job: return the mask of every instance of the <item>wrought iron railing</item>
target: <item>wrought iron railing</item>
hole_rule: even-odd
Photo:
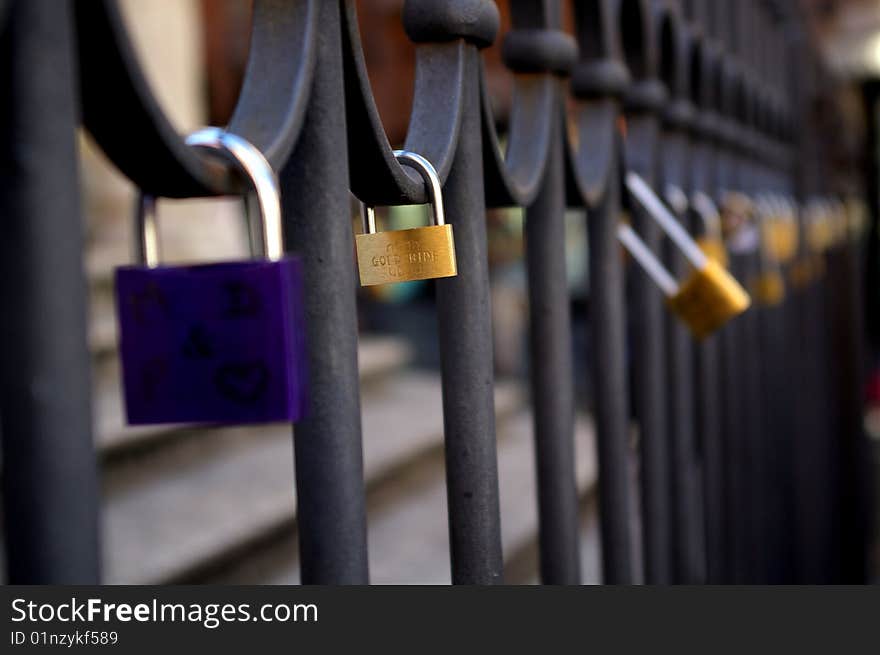
[[[522,206],[525,213],[542,580],[546,583],[580,583],[578,505],[574,468],[574,371],[587,363],[572,360],[563,211],[581,207],[589,224],[591,334],[604,581],[635,583],[634,565],[641,556],[647,583],[858,580],[853,558],[864,554],[853,478],[864,451],[858,416],[859,342],[855,290],[858,241],[845,236],[819,245],[821,256],[804,244],[783,272],[793,283],[784,301],[755,305],[720,333],[698,344],[671,316],[651,279],[632,268],[629,303],[617,232],[621,210],[620,166],[636,172],[666,199],[683,190],[686,203],[677,218],[697,237],[705,227],[688,206],[700,193],[722,206],[732,193],[807,201],[849,191],[822,183],[829,162],[819,150],[807,109],[822,89],[819,62],[794,1],[511,0],[512,29],[503,36],[503,58],[515,79],[506,153],[501,150],[479,51],[498,37],[498,9],[491,0],[406,0],[402,19],[417,56],[414,102],[405,148],[430,159],[439,173],[457,250],[458,276],[437,281],[452,581],[489,585],[503,580],[493,398],[493,371],[485,216],[488,207]],[[14,0],[1,3],[0,214],[5,222],[0,255],[0,353],[5,525],[10,580],[20,582],[93,582],[99,580],[98,485],[92,438],[82,250],[74,135],[80,120],[115,165],[146,193],[166,198],[241,193],[240,177],[184,145],[150,92],[113,0]],[[424,184],[396,161],[379,119],[368,80],[353,0],[255,0],[249,68],[229,129],[257,146],[280,174],[286,246],[304,259],[310,390],[309,416],[295,427],[295,474],[303,583],[355,584],[369,582],[358,379],[355,277],[349,191],[374,206],[425,202]],[[761,248],[730,243],[730,268],[743,283],[763,273]],[[660,227],[644,211],[632,209],[632,224],[655,254],[665,252]],[[631,410],[638,425],[639,504],[632,495]],[[686,261],[670,250],[662,257],[674,274],[686,273]],[[800,232],[839,214],[824,208],[815,222],[800,214]],[[635,512],[641,513],[641,539],[631,533]],[[632,354],[627,351],[627,322],[633,325]],[[574,33],[562,29],[570,8]]]

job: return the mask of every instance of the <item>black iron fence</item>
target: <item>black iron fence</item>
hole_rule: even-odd
[[[581,208],[589,225],[591,337],[604,581],[634,583],[634,564],[642,557],[646,583],[862,581],[866,576],[868,534],[866,480],[867,446],[860,419],[859,233],[849,227],[842,202],[857,200],[858,180],[833,175],[811,114],[825,89],[819,59],[794,1],[511,0],[512,29],[503,36],[503,58],[516,79],[505,152],[500,145],[479,52],[498,37],[499,11],[492,0],[406,0],[402,20],[418,54],[414,101],[405,148],[431,160],[441,177],[448,220],[454,226],[458,276],[437,281],[451,562],[454,583],[503,582],[493,397],[493,371],[485,215],[488,207],[524,206],[530,310],[531,380],[539,495],[541,575],[544,583],[579,583],[578,505],[574,469],[574,373],[587,364],[572,360],[563,212]],[[152,97],[113,0],[14,0],[1,2],[0,189],[0,350],[4,515],[9,579],[18,583],[99,581],[98,481],[93,447],[75,129],[81,122],[117,167],[146,193],[166,198],[241,193],[240,176],[184,145]],[[303,582],[353,584],[369,582],[357,362],[356,277],[348,190],[372,206],[426,202],[425,185],[397,162],[380,123],[367,76],[353,0],[255,0],[249,68],[229,130],[257,146],[280,175],[286,246],[304,259],[310,402],[308,417],[296,425],[295,469]],[[753,307],[714,336],[698,342],[669,313],[653,280],[634,267],[625,272],[617,235],[622,205],[621,162],[651,185],[695,237],[707,236],[698,198],[729,210],[737,201],[749,204],[745,226],[725,226],[730,269],[744,285],[758,279]],[[789,259],[767,263],[766,225],[774,213],[796,220],[797,248]],[[665,244],[655,219],[633,206],[630,219],[643,240],[680,277],[688,263]],[[638,428],[638,457],[633,458],[632,416]],[[633,539],[632,517],[641,516],[641,539]],[[640,499],[630,492],[637,460]],[[627,324],[634,328],[633,352],[627,353]]]

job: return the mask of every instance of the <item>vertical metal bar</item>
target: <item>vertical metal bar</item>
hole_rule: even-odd
[[[82,256],[84,249],[77,176],[74,52],[70,3],[53,0],[16,1],[9,9],[0,40],[0,210],[4,231],[0,244],[0,405],[2,409],[3,497],[9,581],[18,584],[94,584],[99,581],[98,492],[96,461],[91,432],[90,363],[86,326],[87,291]]]
[[[765,308],[761,314],[762,348],[763,356],[767,362],[764,372],[762,391],[764,397],[773,401],[763,403],[762,410],[768,453],[765,474],[768,510],[767,515],[768,583],[775,584],[793,583],[794,550],[791,546],[791,535],[794,528],[791,494],[793,446],[794,447],[791,394],[792,359],[798,351],[790,345],[792,333],[787,319],[792,299],[788,298],[778,306]]]
[[[725,567],[725,583],[743,583],[746,577],[744,560],[747,556],[744,525],[748,509],[742,503],[746,482],[743,477],[743,459],[745,424],[742,380],[744,366],[740,358],[743,326],[743,317],[738,317],[721,333],[724,364],[722,393],[724,400],[724,481],[725,533],[727,537],[727,561]],[[731,261],[731,272],[741,280],[743,267],[739,257],[732,256]]]
[[[635,413],[639,426],[639,432],[643,547],[647,580],[655,584],[667,584],[671,579],[671,522],[669,467],[667,443],[667,401],[665,371],[664,312],[663,296],[649,278],[640,273],[634,276],[632,304]],[[627,166],[641,175],[650,184],[654,184],[656,163],[657,119],[652,116],[630,116],[627,123]],[[640,209],[635,209],[633,219],[637,231],[650,249],[656,253],[662,251],[662,229]]]
[[[448,220],[454,227],[459,276],[437,281],[438,317],[440,340],[452,578],[454,584],[494,584],[503,580],[493,386],[493,362],[482,157],[482,138],[480,125],[479,54],[475,46],[468,46],[462,120],[458,148],[444,191]]]
[[[761,395],[762,382],[759,319],[762,309],[754,305],[741,319],[742,325],[739,357],[742,361],[743,375],[740,387],[745,402],[743,439],[744,443],[743,480],[743,502],[741,506],[746,519],[746,582],[756,584],[765,583],[766,553],[766,541],[763,526],[768,501],[765,480],[765,458],[767,452],[761,418]],[[755,279],[759,273],[758,252],[750,252],[745,259],[745,272],[742,279],[747,282]]]
[[[367,584],[368,570],[357,351],[357,332],[353,246],[348,177],[343,76],[338,2],[321,3],[319,22],[324,28],[318,41],[316,69],[307,116],[295,150],[280,175],[287,247],[305,258],[305,300],[309,348],[310,402],[308,417],[296,425],[294,438],[300,551],[303,583],[310,584]]]
[[[578,499],[575,475],[574,428],[574,402],[571,323],[565,245],[565,200],[562,129],[559,111],[547,119],[553,121],[553,134],[541,192],[525,214],[525,235],[529,293],[530,322],[531,384],[533,404],[539,504],[541,577],[545,584],[580,584],[580,568]]]
[[[703,581],[705,569],[700,526],[700,490],[698,482],[697,451],[695,426],[696,412],[694,400],[694,340],[687,328],[667,312],[665,324],[667,347],[667,375],[669,394],[669,470],[672,517],[672,580],[677,583],[695,584]],[[683,187],[684,168],[689,163],[684,151],[685,147],[684,136],[677,131],[666,130],[662,138],[662,154],[660,174],[666,183]],[[690,272],[691,267],[684,255],[667,240],[667,260],[671,272],[679,279],[684,279]]]
[[[830,300],[839,319],[831,324],[836,351],[833,361],[840,363],[832,369],[837,372],[837,379],[832,382],[839,391],[840,403],[836,415],[833,435],[838,435],[841,464],[837,502],[840,518],[838,531],[840,566],[837,582],[863,584],[870,578],[870,514],[871,474],[867,464],[871,459],[871,446],[862,426],[861,388],[866,360],[862,330],[863,318],[859,301],[862,290],[859,267],[859,243],[847,238],[835,251],[832,268],[834,289]]]
[[[741,460],[743,425],[743,415],[742,390],[740,385],[742,365],[739,356],[739,333],[743,317],[739,317],[719,332],[719,336],[722,361],[721,376],[723,458],[724,462],[723,479],[725,554],[723,582],[742,582],[743,533],[742,524],[744,511],[740,501],[742,493]],[[726,145],[720,144],[717,151],[716,197],[733,188],[731,153]],[[730,269],[734,276],[741,280],[743,272],[741,258],[731,252]]]
[[[704,341],[699,347],[697,356],[698,426],[702,444],[703,476],[703,509],[705,536],[706,570],[706,581],[711,584],[717,584],[723,581],[723,565],[726,555],[726,542],[724,530],[723,471],[724,456],[721,437],[721,397],[719,389],[720,352],[718,338],[714,336]]]
[[[617,239],[620,209],[619,185],[612,179],[601,203],[588,210],[589,228],[590,329],[598,456],[598,479],[604,584],[632,584],[634,580],[633,567],[633,548],[630,522],[633,510],[630,494],[631,473],[630,468],[629,389],[626,350],[626,313],[623,263]],[[616,156],[609,165],[613,175],[617,169]]]
[[[706,582],[718,584],[723,580],[723,568],[726,542],[724,530],[723,467],[723,452],[721,426],[722,416],[720,384],[720,341],[718,336],[712,335],[701,342],[696,348],[695,379],[696,427],[702,450],[703,517],[705,538]],[[711,193],[714,188],[715,148],[706,135],[701,135],[694,140],[691,161],[691,182],[693,192]],[[702,231],[705,226],[699,225],[695,228]]]

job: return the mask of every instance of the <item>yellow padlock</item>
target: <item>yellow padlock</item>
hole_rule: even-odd
[[[729,261],[728,253],[722,239],[708,235],[696,238],[696,241],[700,248],[707,257],[719,263],[722,267],[727,268]]]
[[[761,304],[767,306],[775,306],[781,303],[785,297],[785,281],[783,275],[777,268],[763,273],[759,275],[752,281],[751,290],[751,295]]]
[[[626,174],[626,187],[648,213],[681,250],[694,269],[688,278],[679,285],[629,225],[622,224],[618,226],[618,237],[627,249],[666,295],[668,307],[689,329],[696,338],[704,338],[747,309],[751,303],[749,295],[721,263],[703,253],[698,245],[664,205],[644,180],[633,172]]]
[[[792,221],[776,216],[764,219],[761,230],[762,236],[762,247],[766,256],[775,262],[784,263],[791,261],[796,254],[798,245],[797,227]]]
[[[367,286],[408,281],[453,277],[457,275],[457,267],[452,225],[445,223],[441,184],[435,169],[428,160],[418,154],[406,151],[395,151],[395,155],[401,164],[411,167],[418,171],[425,181],[432,210],[433,225],[410,229],[381,232],[376,231],[374,207],[363,205],[364,233],[356,235],[356,248],[361,286]]]
[[[754,215],[754,204],[749,196],[743,193],[734,191],[728,191],[723,197],[720,210],[722,232],[725,238],[727,238],[738,231],[743,224],[751,222]]]
[[[847,222],[848,235],[851,240],[856,241],[867,231],[868,223],[868,211],[864,201],[854,196],[850,196],[845,203]]]
[[[818,201],[814,201],[811,205],[807,212],[805,230],[807,244],[813,253],[820,254],[825,252],[833,245],[834,239],[834,229],[830,213],[829,208]]]
[[[689,277],[680,285],[678,292],[667,299],[668,306],[688,327],[697,338],[703,338],[711,334],[730,320],[748,309],[751,303],[749,295],[729,272],[713,259],[707,259],[705,266],[701,269],[693,271]]]

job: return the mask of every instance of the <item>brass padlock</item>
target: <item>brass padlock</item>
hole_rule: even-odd
[[[805,234],[808,247],[814,254],[823,254],[833,246],[835,234],[832,222],[831,209],[829,205],[817,199],[811,202],[806,211],[805,218]]]
[[[758,275],[752,280],[751,291],[752,296],[761,304],[767,306],[775,306],[779,304],[784,300],[786,289],[784,276],[778,268],[772,268]]]
[[[797,254],[798,246],[798,230],[793,203],[783,197],[774,194],[762,197],[757,204],[760,221],[761,247],[763,256],[775,264],[789,264]]]
[[[696,239],[698,245],[705,255],[711,259],[716,261],[722,266],[726,268],[729,262],[728,254],[722,239],[715,237],[704,235]]]
[[[688,278],[679,286],[678,291],[667,299],[668,306],[688,327],[697,339],[708,336],[730,320],[748,309],[751,303],[749,295],[729,272],[719,262],[708,258],[702,268],[694,270]]]
[[[622,224],[618,226],[618,238],[660,288],[666,297],[668,306],[687,326],[696,338],[706,337],[734,317],[745,311],[752,304],[749,295],[723,265],[705,254],[642,178],[631,171],[625,177],[626,188],[672,240],[688,260],[695,270],[680,284],[675,280],[629,225]]]
[[[432,210],[433,225],[409,229],[380,232],[376,229],[375,213],[373,206],[363,205],[364,233],[356,235],[356,247],[361,286],[367,286],[408,281],[453,277],[457,275],[457,268],[452,225],[445,223],[441,184],[437,172],[429,161],[418,154],[406,151],[394,151],[399,162],[418,171],[425,181]]]

